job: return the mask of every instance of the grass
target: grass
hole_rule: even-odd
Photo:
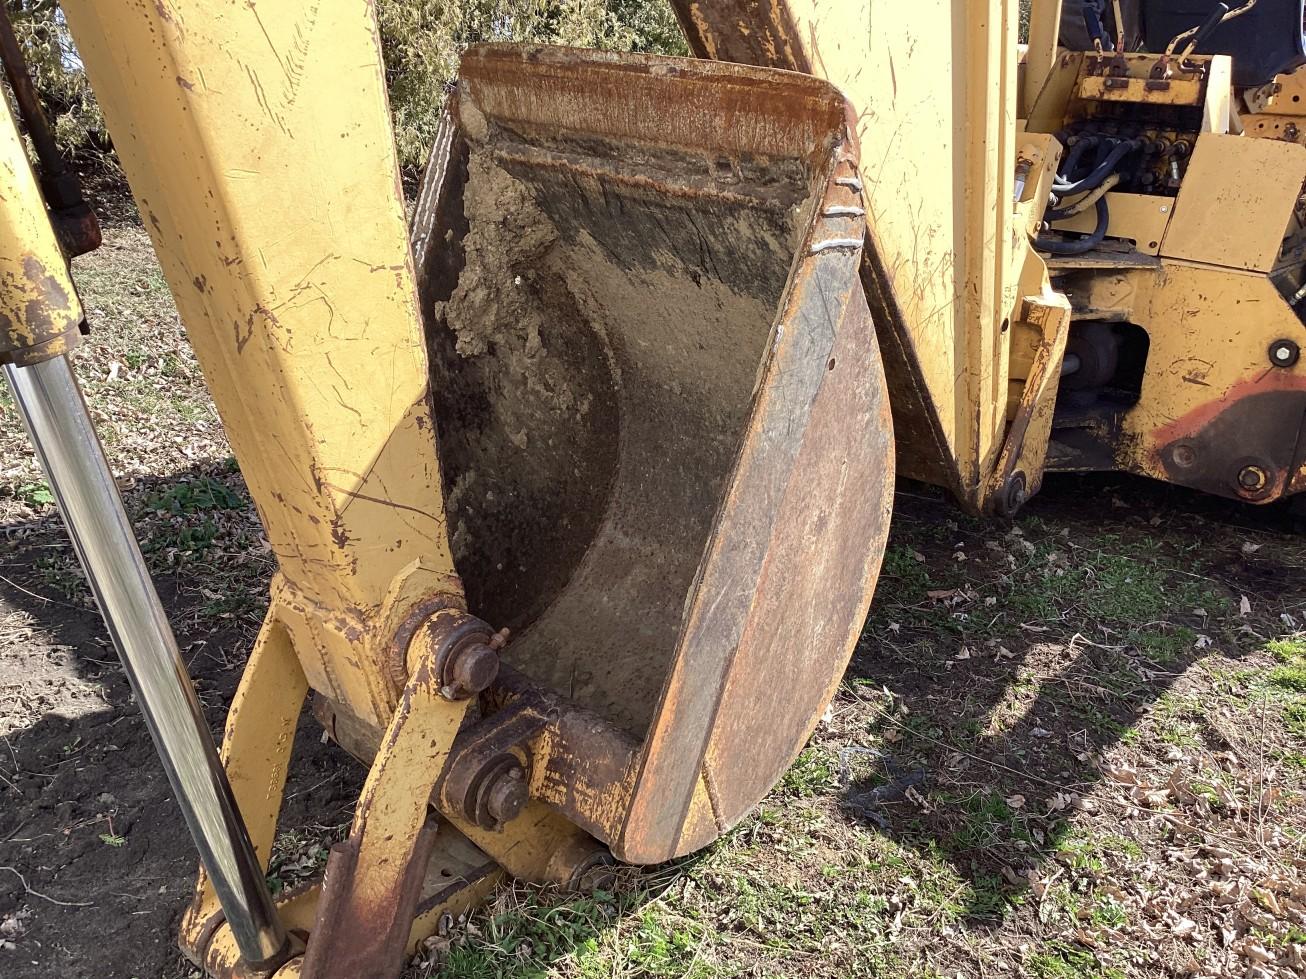
[[[1271,685],[1292,693],[1306,694],[1306,665],[1277,666],[1269,674],[1268,681]]]
[[[803,751],[783,777],[781,787],[786,794],[801,798],[807,798],[827,793],[836,787],[835,766],[828,756],[816,749],[808,748]]]
[[[1002,976],[1121,979],[1182,975],[1194,960],[1213,974],[1245,974],[1252,962],[1219,937],[1223,928],[1244,929],[1238,906],[1205,889],[1228,879],[1296,879],[1306,846],[1306,546],[1263,514],[1229,510],[1140,482],[1087,477],[1052,481],[1015,523],[966,518],[941,493],[914,485],[899,495],[876,600],[833,707],[780,783],[749,817],[704,852],[663,867],[622,872],[613,890],[585,895],[512,884],[424,947],[405,977],[685,977]],[[176,590],[175,613],[192,635],[234,628],[230,669],[237,670],[264,607],[273,562],[140,231],[117,230],[101,254],[78,261],[96,332],[76,360],[153,571]],[[7,471],[0,513],[13,529],[7,575],[59,601],[88,603],[90,597],[59,532],[49,495],[13,426],[12,405],[0,398]],[[268,877],[278,891],[314,876],[344,828],[309,825],[278,837]],[[1283,959],[1303,935],[1282,894],[1258,909],[1256,940]],[[170,896],[149,911],[164,937],[179,905]]]
[[[1289,734],[1296,739],[1306,743],[1306,704],[1290,704],[1284,711],[1285,724]]]
[[[1268,641],[1266,648],[1280,665],[1273,668],[1267,678],[1270,685],[1290,694],[1306,694],[1306,639],[1299,635]]]
[[[1295,633],[1267,641],[1264,648],[1276,664],[1265,673],[1263,682],[1259,684],[1268,706],[1271,702],[1278,713],[1285,736],[1283,743],[1272,750],[1272,754],[1291,772],[1298,773],[1299,778],[1306,782],[1306,634]]]
[[[14,496],[33,510],[40,509],[55,502],[54,493],[43,479],[23,483],[17,486],[14,491]]]
[[[695,965],[695,958],[706,937],[704,923],[691,919],[673,920],[640,907],[640,899],[598,891],[593,895],[556,903],[521,901],[487,916],[477,924],[469,940],[450,950],[443,962],[441,976],[451,979],[505,979],[540,975],[548,963],[570,962],[579,977],[611,976],[608,965],[618,959],[629,974],[652,977],[708,976],[712,974]],[[625,919],[626,926],[619,940],[609,935],[614,923]]]
[[[157,511],[175,514],[192,514],[215,510],[233,510],[242,508],[247,505],[247,498],[223,482],[207,476],[200,476],[193,479],[184,480],[171,485],[147,498],[146,506]]]
[[[1105,979],[1124,979],[1124,973],[1114,968],[1103,968],[1093,953],[1063,942],[1052,942],[1047,950],[1031,955],[1027,963],[1030,974],[1040,979]]]

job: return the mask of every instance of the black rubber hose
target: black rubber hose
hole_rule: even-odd
[[[1224,18],[1229,12],[1229,6],[1225,3],[1217,3],[1206,20],[1189,42],[1193,52],[1197,51],[1220,25]]]
[[[1126,140],[1119,143],[1113,148],[1104,161],[1095,168],[1089,175],[1071,183],[1053,182],[1053,192],[1061,198],[1092,190],[1110,175],[1126,154],[1138,148],[1139,140]]]
[[[1101,142],[1097,136],[1084,136],[1079,139],[1068,151],[1061,162],[1056,179],[1060,180],[1064,176],[1068,181],[1087,151],[1095,147]]]
[[[1105,142],[1099,136],[1083,136],[1070,146],[1060,163],[1058,170],[1053,179],[1054,186],[1051,192],[1049,207],[1056,207],[1060,205],[1060,196],[1055,190],[1056,183],[1060,182],[1067,185],[1073,182],[1074,175],[1082,166],[1084,157],[1094,152]]]
[[[1058,187],[1068,187],[1091,174],[1104,162],[1117,145],[1118,141],[1107,137],[1087,137],[1075,145],[1062,161],[1053,179],[1053,189],[1055,193]],[[1074,152],[1082,146],[1083,152]]]
[[[1049,223],[1067,219],[1095,204],[1098,199],[1121,182],[1118,178],[1113,184],[1112,176],[1119,178],[1119,174],[1111,175],[1094,189],[1090,191],[1072,205],[1063,208],[1058,205],[1045,210],[1043,221]]]
[[[1097,222],[1093,232],[1082,239],[1071,241],[1039,237],[1034,240],[1035,250],[1052,255],[1068,256],[1082,254],[1094,248],[1104,240],[1109,223],[1109,214],[1105,196],[1096,202],[1096,212]]]

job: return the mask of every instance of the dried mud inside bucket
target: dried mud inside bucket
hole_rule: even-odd
[[[633,174],[629,154],[620,163],[552,152],[472,146],[462,187],[463,222],[450,235],[463,267],[430,297],[433,388],[454,556],[473,612],[516,633],[506,659],[529,676],[596,711],[638,738],[646,733],[675,649],[686,604],[744,433],[778,303],[788,276],[807,188],[801,166],[767,166],[768,185],[750,185],[739,170],[661,154]]]

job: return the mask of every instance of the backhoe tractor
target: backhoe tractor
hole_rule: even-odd
[[[829,704],[861,631],[885,549],[896,471],[947,488],[967,512],[1012,516],[1054,470],[1122,470],[1260,504],[1306,490],[1306,365],[1301,364],[1306,91],[1300,3],[1034,2],[1024,44],[1018,2],[673,2],[695,59],[493,44],[466,51],[409,217],[400,185],[375,16],[368,1],[65,0],[62,9],[276,560],[269,610],[232,703],[220,752],[210,736],[66,356],[88,331],[68,260],[98,244],[98,228],[56,146],[11,31],[0,25],[0,48],[17,110],[0,108],[0,360],[202,858],[198,886],[181,923],[181,949],[211,977],[391,977],[442,921],[484,902],[505,877],[583,889],[610,881],[615,863],[657,864],[702,848],[742,819],[787,769]],[[271,896],[264,878],[303,710],[369,771],[350,828],[316,882]]]
[[[836,83],[855,107],[869,220],[862,272],[888,377],[901,473],[949,488],[968,511],[1010,514],[1038,490],[1044,471],[1121,470],[1252,503],[1266,503],[1306,490],[1306,376],[1297,365],[1303,336],[1303,136],[1296,113],[1306,112],[1302,5],[1294,0],[1222,4],[1196,0],[1033,2],[1026,44],[1017,44],[1015,3],[826,4],[800,0],[771,3],[673,1],[693,52],[702,57],[811,72]],[[1062,36],[1089,39],[1083,51],[1059,46]]]

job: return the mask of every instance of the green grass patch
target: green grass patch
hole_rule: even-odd
[[[1284,713],[1285,726],[1290,734],[1306,742],[1306,703],[1295,703],[1285,708]]]
[[[1176,662],[1182,655],[1195,647],[1197,636],[1195,630],[1185,626],[1173,626],[1164,631],[1159,630],[1135,631],[1129,633],[1129,640],[1144,656],[1158,664],[1167,665]]]
[[[1291,665],[1306,663],[1306,636],[1298,635],[1271,640],[1265,644],[1265,649],[1275,657],[1281,663]]]
[[[1116,969],[1103,967],[1091,952],[1065,942],[1056,941],[1048,943],[1044,950],[1032,954],[1027,961],[1029,973],[1038,979],[1124,979],[1124,974]]]
[[[804,749],[784,776],[781,783],[781,790],[789,795],[801,798],[809,798],[828,793],[838,786],[838,778],[835,763],[829,754],[814,747]]]
[[[14,490],[16,498],[35,510],[55,503],[55,495],[45,480],[20,483]]]
[[[447,959],[430,974],[450,979],[521,979],[545,975],[553,963],[573,956],[581,976],[605,975],[599,960],[610,958],[611,946],[604,936],[621,910],[636,911],[635,907],[624,908],[626,901],[603,892],[563,899],[553,892],[528,892],[524,899],[506,911],[490,915],[476,923],[475,933],[451,949]],[[693,953],[682,935],[669,931],[648,914],[640,915],[624,951],[638,956],[653,976],[669,976],[677,963],[688,965]]]
[[[1010,641],[1012,625],[1019,623],[1061,624],[1067,629],[1109,631],[1113,642],[1131,644],[1150,660],[1172,665],[1195,648],[1200,630],[1233,608],[1229,598],[1212,589],[1207,581],[1163,565],[1161,555],[1169,553],[1164,542],[1106,533],[1093,538],[1094,547],[1077,547],[1037,518],[1022,518],[1020,531],[998,540],[961,539],[954,548],[950,543],[970,532],[959,524],[942,542],[929,542],[914,530],[912,539],[928,552],[925,556],[899,543],[887,550],[871,624],[882,628],[891,622],[936,634],[943,633],[967,642]],[[1205,613],[1195,625],[1189,621],[1198,609]],[[973,533],[991,533],[992,528],[979,525]]]
[[[1119,834],[1101,833],[1091,834],[1075,828],[1069,828],[1055,844],[1055,851],[1074,870],[1098,873],[1107,869],[1107,856],[1113,857],[1118,862],[1128,862],[1142,859],[1144,855],[1143,849],[1136,840]]]
[[[1128,923],[1128,915],[1123,905],[1109,897],[1099,897],[1093,904],[1090,914],[1090,920],[1095,924],[1111,928],[1119,928]]]
[[[176,514],[190,514],[218,510],[230,510],[243,509],[245,501],[241,495],[222,482],[208,477],[202,476],[197,478],[176,483],[161,492],[153,494],[146,500],[146,506],[151,509]]]
[[[1028,840],[1028,834],[1019,820],[1017,813],[997,792],[981,792],[955,802],[966,816],[959,827],[951,836],[950,843],[952,848],[959,851],[977,850],[993,844],[1019,838]]]
[[[196,523],[162,528],[143,537],[141,541],[142,552],[148,555],[173,550],[180,552],[201,552],[207,550],[217,538],[220,532],[217,524],[207,517]]]
[[[1279,666],[1271,670],[1266,679],[1271,685],[1280,689],[1294,693],[1306,694],[1306,665]]]

